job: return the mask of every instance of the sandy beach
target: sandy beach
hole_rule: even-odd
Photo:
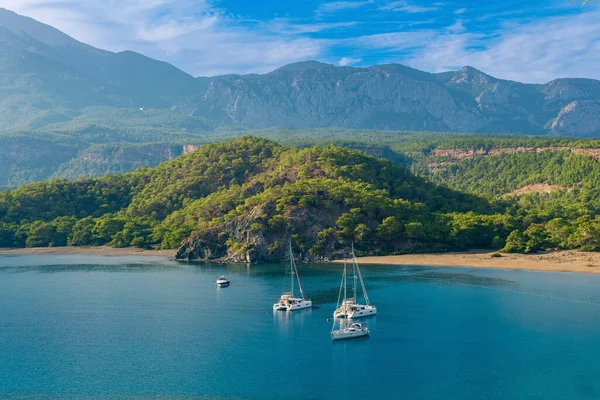
[[[495,258],[491,257],[492,252],[484,251],[477,251],[453,253],[431,254],[414,254],[395,256],[367,257],[357,258],[360,264],[416,265],[432,266],[488,268],[566,272],[589,273],[600,273],[600,253],[570,251],[558,251],[539,254],[502,254],[502,257]]]
[[[91,246],[83,246],[81,247],[61,247],[39,248],[7,249],[0,249],[0,255],[34,255],[38,254],[83,255],[120,256],[156,256],[174,258],[177,250],[146,250],[132,247],[128,248],[114,248],[106,246],[99,246],[95,247]]]

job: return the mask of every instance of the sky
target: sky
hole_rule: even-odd
[[[344,66],[367,66],[376,64],[399,63],[430,72],[453,70],[469,65],[496,77],[526,82],[544,82],[561,77],[584,77],[600,79],[600,7],[598,3],[585,6],[566,0],[481,0],[477,1],[449,0],[434,1],[362,0],[327,1],[302,0],[0,0],[0,6],[53,26],[82,42],[111,51],[132,50],[172,64],[195,76],[209,76],[231,73],[266,73],[288,63],[313,60]]]

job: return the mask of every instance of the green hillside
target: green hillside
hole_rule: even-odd
[[[180,254],[186,258],[202,258],[270,260],[279,258],[286,237],[293,236],[300,251],[315,257],[334,256],[346,246],[341,243],[353,240],[360,250],[379,253],[442,250],[492,244],[495,235],[507,236],[513,225],[512,217],[492,213],[502,210],[479,198],[437,186],[384,159],[378,159],[357,151],[331,146],[300,149],[284,147],[264,139],[245,137],[233,141],[203,146],[198,150],[157,166],[122,175],[75,181],[53,181],[30,184],[11,191],[0,192],[1,247],[79,245],[146,246],[177,247],[190,236]],[[490,224],[488,236],[468,235],[455,224],[466,219]],[[480,214],[462,214],[473,209]]]
[[[457,186],[465,183],[467,193],[431,182],[390,161],[355,150],[329,145],[299,148],[283,146],[266,139],[246,136],[235,140],[207,145],[153,168],[143,168],[133,173],[72,181],[56,180],[34,183],[0,193],[0,247],[80,245],[98,245],[179,248],[179,257],[186,259],[216,259],[230,261],[274,261],[284,256],[284,242],[291,236],[304,258],[339,257],[351,240],[361,253],[382,254],[484,248],[523,252],[552,248],[600,250],[600,222],[595,217],[600,210],[600,193],[597,189],[597,162],[586,153],[571,155],[565,150],[478,155],[446,166],[446,170],[431,175]],[[495,187],[511,189],[505,182],[514,182],[513,187],[540,181],[569,186],[548,191],[531,191],[508,196],[495,195]],[[431,148],[429,155],[418,152],[422,165],[436,148]]]

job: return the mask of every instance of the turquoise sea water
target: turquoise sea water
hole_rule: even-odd
[[[369,319],[372,332],[369,338],[331,343],[329,319],[337,299],[341,271],[334,264],[300,266],[305,288],[316,308],[290,314],[269,312],[287,282],[284,265],[236,266],[179,264],[157,258],[60,256],[0,256],[0,399],[66,399],[108,398],[131,399],[334,399],[600,399],[598,363],[600,356],[600,276],[541,272],[414,267],[362,267],[371,300],[378,308],[379,316]],[[234,282],[229,288],[217,289],[213,281],[224,273]]]

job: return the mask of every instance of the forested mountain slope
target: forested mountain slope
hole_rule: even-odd
[[[600,223],[595,217],[600,211],[600,195],[588,164],[576,162],[555,179],[576,179],[580,170],[584,172],[580,186],[549,193],[534,193],[488,200],[431,183],[388,161],[354,150],[327,145],[300,149],[285,147],[268,140],[252,137],[245,137],[231,141],[202,146],[197,150],[152,168],[145,168],[129,174],[73,181],[57,180],[26,185],[14,190],[0,192],[0,246],[16,247],[23,246],[98,245],[179,248],[179,258],[231,261],[275,261],[285,256],[285,241],[291,238],[303,258],[341,257],[350,242],[354,242],[361,253],[378,254],[492,248],[526,252],[549,248],[600,249]],[[517,154],[553,154],[543,152]],[[557,162],[549,156],[550,165]]]
[[[452,232],[453,213],[475,210],[486,214],[498,209],[481,199],[439,187],[386,160],[378,159],[360,152],[332,146],[299,149],[283,147],[265,139],[246,137],[234,141],[203,146],[196,151],[149,169],[123,175],[88,180],[40,182],[0,193],[0,246],[97,245],[178,247],[185,240],[179,257],[186,258],[266,261],[278,259],[285,254],[284,241],[291,237],[305,256],[334,256],[345,249],[345,242],[354,241],[359,249],[378,252],[438,250],[469,246],[461,237],[461,231]],[[490,220],[497,219],[495,229],[507,235],[510,230],[504,217],[489,215]],[[492,238],[475,238],[478,243],[482,240],[491,242]]]
[[[597,186],[600,175],[600,143],[596,140],[580,140],[532,138],[526,140],[522,138],[493,136],[478,138],[458,137],[394,145],[396,151],[404,153],[414,172],[463,191],[477,193],[489,197],[534,192],[537,188],[542,191],[555,191],[561,189],[578,189]]]

